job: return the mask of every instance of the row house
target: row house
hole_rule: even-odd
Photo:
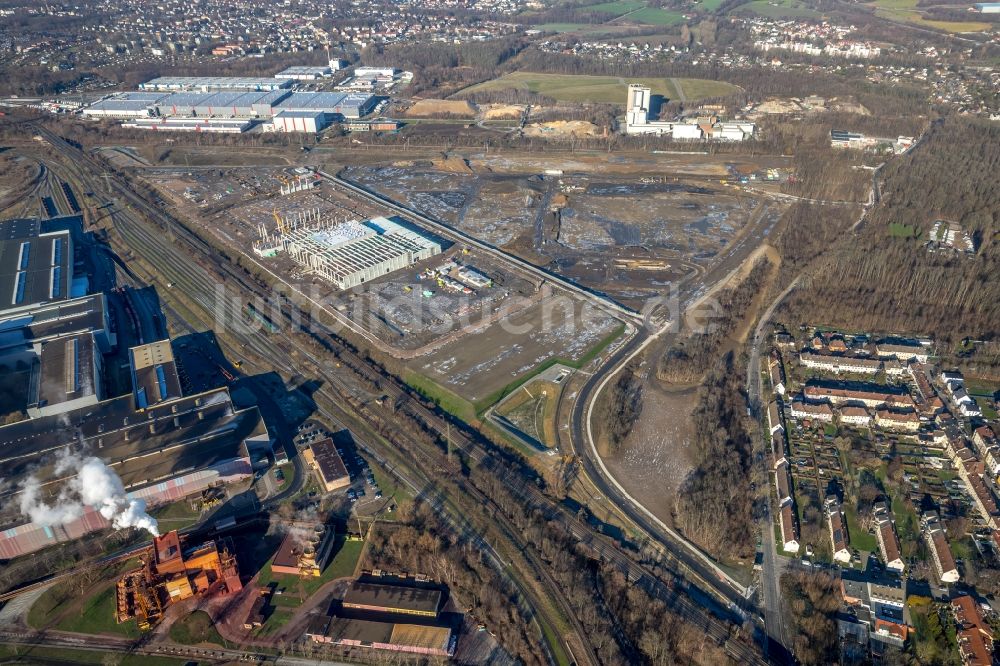
[[[798,530],[792,503],[787,501],[779,510],[779,521],[783,543],[782,548],[785,553],[797,554],[800,548]]]
[[[951,607],[955,618],[957,633],[956,637],[960,656],[964,666],[992,666],[994,650],[993,632],[990,626],[985,621],[978,605],[970,595],[962,595],[951,600]]]
[[[834,411],[828,403],[812,403],[799,400],[794,400],[791,404],[791,414],[793,418],[802,419],[808,419],[826,422],[832,422],[834,418]]]
[[[875,346],[876,355],[880,358],[895,358],[901,361],[907,361],[914,359],[921,363],[926,363],[930,357],[930,352],[929,348],[919,344],[903,344],[879,342]]]
[[[782,456],[774,466],[775,486],[779,505],[792,501],[790,476],[789,467],[786,459]]]
[[[971,497],[977,509],[990,529],[1000,529],[1000,510],[992,493],[986,485],[982,477],[985,470],[985,464],[974,457],[965,456],[956,466],[959,475],[969,488]],[[972,452],[967,447],[965,451]]]
[[[885,409],[876,410],[875,423],[880,427],[886,430],[897,432],[915,432],[920,429],[921,423],[919,415],[915,411],[906,412],[902,412]]]
[[[826,498],[825,504],[827,512],[829,533],[831,539],[832,551],[834,560],[845,564],[850,562],[851,556],[849,549],[849,538],[839,500],[833,496]]]
[[[871,425],[872,418],[868,411],[864,407],[848,405],[840,409],[840,421],[842,423],[866,427]]]
[[[877,524],[876,535],[881,555],[887,569],[902,573],[905,567],[901,554],[900,543],[893,522],[887,512],[883,512],[876,516]]]
[[[769,434],[773,435],[778,432],[784,432],[784,427],[780,409],[778,404],[776,401],[772,401],[768,404],[767,413],[769,430]]]
[[[928,511],[922,518],[923,535],[932,559],[935,571],[941,583],[955,583],[959,581],[960,577],[954,558],[937,514]]]
[[[835,405],[847,403],[860,403],[870,407],[875,407],[884,405],[900,408],[915,408],[915,403],[909,394],[886,390],[878,385],[867,385],[869,388],[862,389],[844,388],[819,384],[809,384],[804,387],[803,394],[808,399],[819,402],[829,402]]]
[[[772,389],[775,394],[782,396],[785,394],[786,387],[785,386],[786,379],[781,355],[776,350],[772,350],[769,356],[768,365]]]
[[[799,354],[799,362],[803,367],[825,370],[839,374],[843,373],[866,374],[873,375],[878,373],[883,368],[883,361],[876,359],[847,356],[839,356],[824,354],[818,354],[806,351]]]

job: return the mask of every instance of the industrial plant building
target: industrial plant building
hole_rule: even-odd
[[[53,453],[72,446],[85,448],[105,462],[120,478],[130,499],[142,499],[148,506],[175,501],[220,483],[231,483],[251,477],[251,450],[271,448],[271,439],[256,407],[237,410],[226,387],[182,397],[173,357],[164,348],[170,344],[165,341],[130,349],[131,373],[135,383],[132,393],[0,427],[0,439],[6,443],[0,455],[0,476],[10,482],[0,496],[0,559],[14,558],[111,525],[96,509],[87,506],[80,517],[59,525],[35,525],[19,513],[21,483],[32,473],[43,481],[43,501],[57,495],[60,483],[44,483],[52,477]],[[75,315],[45,322],[47,329],[85,327],[96,340],[107,337],[106,330],[97,330],[97,322],[104,321],[103,295],[91,296],[89,310],[71,301]]]
[[[211,541],[186,547],[175,530],[160,537],[154,537],[152,545],[141,558],[141,567],[125,574],[118,582],[116,588],[116,618],[119,624],[135,618],[140,629],[146,630],[158,621],[167,607],[171,604],[198,596],[234,594],[242,589],[237,562],[230,544]]]
[[[304,577],[319,577],[329,561],[336,539],[333,531],[320,524],[312,528],[293,528],[286,534],[272,560],[271,569],[272,573]]]
[[[440,242],[414,227],[399,221],[379,217],[363,222],[351,221],[324,226],[289,229],[280,232],[276,240],[265,235],[254,249],[263,256],[272,256],[277,245],[296,262],[312,273],[324,277],[342,289],[348,289],[383,276],[439,254],[442,250]]]
[[[421,581],[421,576],[414,582],[388,584],[368,582],[369,577],[352,581],[339,606],[335,605],[332,614],[312,617],[305,636],[316,643],[446,657],[454,654],[456,644],[455,625],[457,617],[448,621],[441,614],[442,590]],[[376,581],[382,577],[378,572],[373,572]]]
[[[710,116],[668,121],[655,120],[649,117],[653,110],[651,88],[638,84],[630,84],[628,88],[626,110],[625,133],[631,135],[651,135],[668,136],[675,140],[741,141],[752,138],[756,131],[755,123],[748,121],[723,121],[715,116]]]
[[[332,439],[326,438],[311,445],[303,451],[303,457],[309,467],[314,470],[322,487],[327,493],[350,485],[350,478],[349,473]]]
[[[291,66],[274,75],[276,79],[288,79],[302,81],[311,81],[332,76],[332,70],[330,66]]]
[[[158,77],[139,85],[140,90],[149,91],[175,91],[190,90],[213,91],[271,91],[290,87],[292,82],[288,79],[253,77]]]
[[[253,126],[252,121],[237,119],[199,118],[136,118],[122,122],[122,127],[137,129],[143,129],[155,131],[190,131],[210,133],[239,134],[246,132]]]

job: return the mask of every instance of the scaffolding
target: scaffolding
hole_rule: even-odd
[[[259,228],[260,240],[253,242],[254,251],[261,256],[274,256],[279,252],[284,252],[307,271],[331,281],[342,289],[347,289],[407,267],[441,253],[440,242],[411,227],[383,217],[361,222],[354,220],[339,221],[321,218],[316,209],[299,214],[290,220],[282,218],[275,213],[277,232],[272,234],[262,224]]]

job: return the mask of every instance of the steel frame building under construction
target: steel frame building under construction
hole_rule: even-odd
[[[439,254],[442,250],[440,242],[422,233],[414,227],[383,217],[378,217],[362,222],[348,221],[337,224],[307,226],[279,229],[278,243],[283,251],[304,268],[331,281],[343,290],[355,287]],[[259,249],[261,256],[274,256],[265,254],[265,250]],[[268,246],[274,250],[278,244],[272,243]]]

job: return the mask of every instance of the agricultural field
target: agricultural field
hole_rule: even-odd
[[[646,25],[664,26],[676,24],[684,20],[684,16],[680,13],[659,8],[647,7],[633,12],[624,17],[623,20]]]
[[[467,88],[462,92],[467,93],[489,90],[518,89],[550,97],[560,102],[625,104],[628,83],[641,83],[650,87],[654,95],[662,95],[669,99],[676,99],[679,95],[671,80],[666,78],[625,78],[606,76],[546,74],[527,72],[513,72],[502,77]],[[678,79],[688,100],[692,100],[728,94],[738,90],[733,86],[724,82],[695,79]],[[639,10],[644,11],[663,11],[659,10]]]
[[[800,0],[755,0],[747,4],[741,5],[736,9],[736,13],[743,14],[754,14],[759,16],[778,19],[805,18],[818,18],[821,14]]]
[[[522,72],[513,72],[497,79],[478,84],[463,91],[469,93],[488,90],[518,89],[546,96],[562,102],[625,104],[628,82],[640,82],[650,87],[653,93],[675,98],[677,93],[668,79],[644,79],[633,81],[611,76],[569,75]]]
[[[871,5],[876,7],[876,14],[887,19],[904,22],[953,33],[974,32],[980,32],[991,28],[993,24],[977,21],[941,21],[926,19],[917,7],[917,0],[877,0]]]
[[[605,13],[617,16],[643,8],[646,6],[645,2],[638,0],[617,0],[583,7],[582,9],[586,11]]]

